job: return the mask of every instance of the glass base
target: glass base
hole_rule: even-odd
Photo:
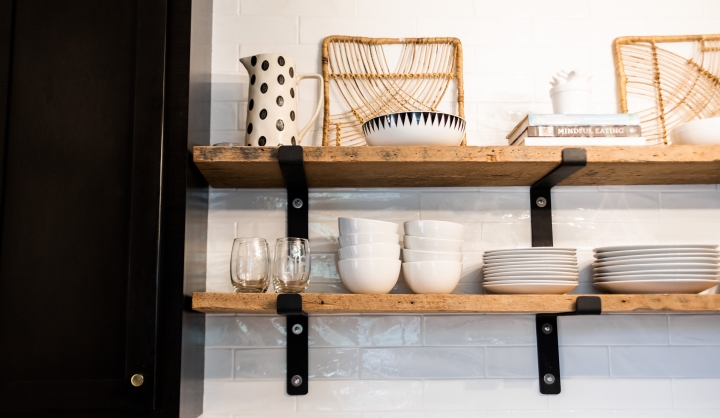
[[[266,284],[260,286],[258,285],[249,286],[247,285],[242,286],[232,282],[235,293],[265,293],[270,285]]]
[[[274,279],[274,285],[276,293],[302,293],[308,288],[308,283],[289,283],[291,284],[280,282]]]

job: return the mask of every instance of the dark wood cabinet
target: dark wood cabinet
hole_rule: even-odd
[[[192,146],[208,144],[203,122],[209,120],[209,61],[211,1],[181,0],[56,0],[2,0],[0,4],[0,114],[2,191],[0,201],[0,416],[198,416],[202,411],[204,319],[189,309],[189,294],[204,288],[207,187],[190,160]]]

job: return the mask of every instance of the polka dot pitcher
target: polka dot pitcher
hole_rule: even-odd
[[[291,58],[276,54],[260,54],[249,57],[241,58],[240,62],[244,65],[249,74],[249,98],[246,125],[245,146],[264,146],[299,145],[302,139],[317,118],[321,110],[323,93],[323,84],[322,75],[316,74],[298,75],[295,61]],[[306,126],[298,132],[297,114],[298,96],[298,84],[301,80],[313,78],[318,80],[319,100],[314,114]]]

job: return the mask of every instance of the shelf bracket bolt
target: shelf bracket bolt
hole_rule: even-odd
[[[298,387],[301,385],[303,381],[302,377],[298,375],[294,375],[293,377],[292,375],[290,382],[294,387]]]
[[[292,202],[292,206],[297,209],[303,208],[302,207],[304,203],[303,200],[299,198],[295,198]]]
[[[144,376],[141,374],[134,374],[131,378],[130,380],[131,384],[135,387],[139,387],[143,385],[144,381]]]
[[[547,323],[542,326],[542,331],[544,334],[548,334],[552,333],[553,329],[552,325]]]
[[[549,373],[544,375],[543,380],[546,384],[551,385],[554,383],[555,383],[555,376],[552,374]]]
[[[547,204],[547,200],[543,197],[538,197],[535,202],[538,207],[545,207]]]
[[[298,324],[296,324],[292,326],[292,330],[293,334],[298,335],[299,335],[303,332],[303,328],[302,325]]]

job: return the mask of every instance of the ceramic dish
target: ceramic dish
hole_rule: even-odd
[[[537,253],[535,252],[546,253],[570,253],[575,254],[577,249],[571,248],[565,248],[543,247],[533,247],[531,248],[505,249],[501,250],[490,250],[485,252],[484,255],[507,254],[514,254],[520,252],[530,252]]]
[[[576,283],[511,283],[507,284],[492,284],[482,285],[485,289],[493,293],[512,294],[564,294],[576,288],[579,285]]]
[[[594,286],[606,291],[613,293],[632,294],[693,294],[701,292],[717,285],[719,282],[712,280],[648,280],[646,281],[632,281],[610,282],[595,282]]]
[[[686,249],[665,249],[643,250],[631,250],[596,253],[595,257],[599,259],[641,256],[651,256],[655,257],[660,256],[686,256],[689,254],[701,254],[705,256],[716,256],[720,255],[720,251],[709,249],[690,248]]]
[[[688,263],[692,263],[712,265],[716,265],[720,264],[720,258],[712,256],[713,257],[647,257],[643,256],[642,258],[624,259],[619,259],[611,258],[599,260],[592,265],[600,267],[626,265],[651,264],[667,264]]]
[[[373,118],[364,123],[362,127],[367,144],[373,146],[460,146],[465,133],[466,121],[460,117],[444,113],[427,111],[415,111],[411,112],[402,112],[383,115]]]
[[[405,279],[413,292],[420,294],[449,294],[455,289],[461,277],[462,271],[462,263],[452,262],[427,261],[425,262],[415,262],[403,263],[402,268]]]
[[[440,261],[462,262],[462,252],[443,252],[421,251],[416,250],[402,249],[403,259],[404,262]]]
[[[382,259],[399,260],[400,252],[400,244],[366,244],[364,245],[350,246],[342,248],[338,252],[340,260],[359,259]]]
[[[637,274],[633,275],[609,276],[594,277],[594,282],[606,282],[629,281],[665,280],[713,280],[717,281],[720,277],[716,274],[698,274],[678,275],[660,274],[656,275],[650,274]]]
[[[523,258],[521,259],[494,261],[488,261],[483,265],[487,268],[508,267],[535,267],[539,268],[554,267],[564,267],[577,268],[577,260],[553,260],[529,258]]]
[[[682,264],[672,263],[667,263],[665,264],[641,264],[625,265],[601,267],[595,267],[593,272],[598,273],[628,272],[639,271],[637,270],[648,272],[656,270],[666,270],[671,269],[677,271],[682,271],[692,269],[704,269],[717,271],[717,268],[709,267],[709,264],[693,263]]]
[[[716,269],[688,269],[684,270],[680,269],[668,269],[666,270],[636,270],[619,272],[605,273],[595,273],[595,277],[609,277],[625,275],[642,274],[660,274],[683,275],[691,275],[695,274],[706,275],[716,275],[720,274],[720,270]]]
[[[338,262],[339,273],[342,282],[351,292],[359,294],[384,294],[390,292],[398,281],[401,265],[401,260],[359,259],[343,260]]]
[[[398,244],[399,240],[399,234],[351,234],[351,235],[338,236],[339,247],[342,248],[350,246],[370,244],[377,244],[381,243],[392,244]]]
[[[576,261],[577,257],[573,255],[561,256],[539,255],[535,255],[529,254],[531,255],[505,256],[484,256],[483,259],[487,262],[511,262],[512,260],[521,259],[549,260],[550,261],[554,260],[565,261]]]
[[[500,280],[504,281],[523,280],[562,280],[564,281],[569,280],[573,280],[577,281],[579,276],[577,275],[496,275],[492,276],[484,276],[484,280],[487,281]]]
[[[713,117],[704,119],[696,120],[684,123],[671,130],[669,133],[672,145],[703,145],[720,144],[720,117]]]
[[[629,251],[644,251],[651,250],[655,251],[660,250],[679,250],[696,249],[715,250],[719,247],[716,245],[635,245],[633,246],[621,246],[601,247],[593,249],[594,252],[599,254],[608,252]]]
[[[463,241],[461,240],[453,240],[419,237],[406,235],[404,238],[404,248],[414,250],[440,252],[453,252],[457,253],[461,252]]]
[[[338,223],[340,235],[347,235],[365,233],[384,233],[397,234],[399,225],[392,222],[355,218],[342,218],[342,217],[338,219]]]
[[[464,232],[464,225],[457,223],[443,221],[423,220],[416,220],[412,221],[408,221],[403,224],[405,234],[411,236],[456,240],[462,240]]]
[[[495,273],[511,272],[526,273],[558,273],[560,274],[567,273],[578,274],[578,268],[566,267],[549,267],[540,269],[535,267],[526,267],[502,266],[500,267],[484,267],[483,270],[486,274]]]

